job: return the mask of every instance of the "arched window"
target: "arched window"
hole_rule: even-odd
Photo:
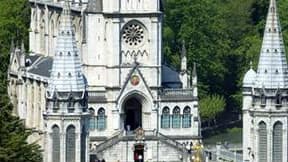
[[[95,110],[93,108],[89,108],[90,118],[89,122],[89,126],[90,130],[95,130],[96,128],[96,121]]]
[[[52,158],[53,160],[51,161],[56,162],[60,162],[60,130],[58,126],[56,125],[55,124],[52,128]]]
[[[258,145],[258,151],[259,161],[262,162],[267,162],[267,153],[268,155],[267,148],[267,127],[265,122],[260,122],[259,125],[259,130],[258,134],[259,132]]]
[[[173,110],[172,121],[172,128],[180,128],[181,124],[181,123],[180,108],[176,106]]]
[[[76,144],[76,140],[75,127],[72,125],[71,125],[67,128],[66,137],[66,162],[75,162],[75,158],[76,150],[75,152]]]
[[[282,157],[283,153],[283,134],[282,130],[283,128],[283,124],[280,122],[278,122],[274,125],[273,130],[273,152],[272,150],[273,154],[273,160],[271,161],[276,162],[281,162],[283,161]]]
[[[100,108],[97,113],[97,126],[98,130],[104,130],[106,127],[106,119],[105,112],[104,108]]]
[[[85,162],[86,156],[86,139],[87,135],[86,130],[84,125],[81,131],[81,162]]]
[[[161,120],[161,128],[170,128],[170,111],[168,107],[164,107],[162,111]]]
[[[45,52],[46,39],[45,41],[46,38],[45,37],[46,32],[45,34],[45,24],[46,26],[45,22],[44,18],[43,18],[40,25],[40,48],[41,52]]]
[[[185,107],[183,111],[182,126],[184,128],[190,128],[191,126],[191,108],[187,106],[188,107]]]

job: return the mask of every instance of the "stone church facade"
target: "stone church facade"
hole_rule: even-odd
[[[257,70],[256,72],[251,68],[245,75],[243,82],[243,157],[245,162],[284,162],[288,161],[287,155],[288,151],[287,142],[288,136],[287,129],[288,115],[287,111],[288,105],[288,98],[287,94],[288,90],[288,72],[286,56],[281,29],[280,23],[277,11],[277,7],[276,0],[270,0],[269,9],[264,32],[264,36]]]
[[[55,132],[63,136],[68,133],[57,130],[52,123],[59,119],[53,117],[49,118],[49,108],[53,107],[51,113],[59,112],[55,107],[66,107],[67,111],[62,112],[63,119],[72,120],[69,116],[75,113],[77,108],[85,109],[85,105],[71,106],[69,96],[65,104],[61,102],[62,98],[49,98],[50,87],[51,83],[60,89],[66,89],[64,94],[71,94],[71,100],[75,98],[74,93],[68,93],[69,86],[73,86],[73,72],[80,77],[80,72],[76,74],[72,67],[78,65],[77,60],[64,61],[73,56],[78,57],[81,64],[81,73],[87,89],[87,113],[89,112],[89,119],[86,123],[86,116],[81,120],[75,117],[75,128],[71,129],[77,136],[75,140],[81,141],[83,131],[87,128],[88,143],[89,148],[88,153],[91,161],[98,159],[105,159],[105,161],[132,161],[141,159],[145,161],[185,161],[189,159],[192,145],[201,140],[200,126],[200,119],[198,109],[197,81],[196,66],[194,65],[192,74],[188,72],[185,46],[183,42],[181,61],[181,69],[177,70],[164,62],[162,47],[163,3],[159,0],[139,0],[135,1],[127,0],[74,0],[69,2],[69,21],[71,21],[71,30],[61,30],[61,26],[66,22],[64,10],[65,2],[61,0],[30,0],[31,8],[31,21],[29,33],[29,53],[25,53],[24,45],[19,47],[12,44],[10,62],[8,73],[9,82],[8,91],[10,98],[15,108],[13,112],[25,121],[26,127],[33,128],[34,133],[29,140],[38,142],[45,150],[45,154],[52,154],[54,146],[49,146],[54,139]],[[64,139],[58,147],[63,152],[68,139]],[[82,145],[77,146],[72,145],[77,153],[82,152]],[[63,155],[60,162],[65,161],[68,157]],[[50,162],[52,157],[47,157],[45,161]],[[66,79],[58,81],[64,75]],[[64,49],[63,44],[68,44]],[[73,37],[67,37],[71,33]],[[54,67],[58,63],[58,67]],[[76,158],[76,162],[80,160]]]

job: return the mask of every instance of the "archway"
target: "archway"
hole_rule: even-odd
[[[134,97],[129,99],[123,104],[124,116],[124,126],[125,130],[130,131],[132,131],[138,128],[138,127],[142,127],[142,105],[137,98]]]

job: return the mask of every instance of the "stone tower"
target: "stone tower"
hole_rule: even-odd
[[[89,137],[88,128],[89,113],[87,113],[87,105],[86,82],[81,70],[80,54],[76,46],[74,33],[71,22],[70,9],[68,2],[65,2],[61,17],[61,23],[59,30],[52,69],[46,93],[47,108],[44,114],[45,128],[45,153],[44,162],[89,162],[88,149],[88,141]]]
[[[245,75],[243,82],[243,149],[244,161],[263,162],[287,162],[287,119],[288,115],[287,110],[288,76],[286,56],[279,19],[277,13],[277,9],[276,0],[270,0],[269,8],[261,51],[259,61],[257,72],[256,72],[251,68]]]

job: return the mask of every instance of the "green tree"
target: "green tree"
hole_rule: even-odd
[[[253,61],[253,66],[256,67],[259,57],[265,22],[269,4],[269,0],[178,0],[165,0],[164,33],[164,53],[168,61],[176,67],[180,66],[180,54],[181,40],[185,40],[187,46],[188,56],[188,68],[191,69],[194,61],[198,64],[199,95],[200,101],[210,94],[216,94],[224,97],[226,102],[225,111],[229,112],[234,111],[241,113],[242,87],[242,82],[244,75],[249,68],[250,61]],[[287,7],[288,0],[278,0],[278,5],[282,28],[286,46],[288,46],[288,18]]]
[[[41,157],[41,153],[40,146],[35,143],[29,144],[27,142],[27,138],[32,134],[32,130],[26,129],[23,123],[19,118],[12,115],[12,106],[7,95],[7,69],[9,62],[9,52],[10,44],[12,39],[19,43],[22,39],[28,46],[28,34],[29,20],[30,18],[28,0],[0,0],[0,59],[1,63],[0,74],[0,137],[0,162],[38,162],[42,161]]]
[[[226,104],[225,100],[223,96],[215,95],[210,95],[200,100],[199,104],[200,106],[200,114],[201,118],[203,121],[207,121],[209,122],[213,120],[215,123],[215,120],[219,114],[220,115],[223,112],[226,105]]]
[[[42,161],[41,156],[42,158],[41,153],[40,146],[35,143],[29,144],[27,142],[27,138],[32,134],[32,130],[26,129],[23,123],[19,118],[12,115],[12,106],[8,104],[9,105],[4,104],[7,103],[8,99],[2,98],[1,102],[0,104],[6,106],[1,106],[0,113],[0,161],[3,162],[38,162]],[[3,101],[6,103],[2,103]]]

